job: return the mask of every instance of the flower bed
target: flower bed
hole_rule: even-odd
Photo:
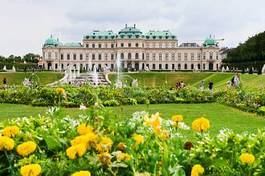
[[[51,88],[47,87],[40,87],[36,89],[31,89],[23,87],[17,88],[12,89],[0,90],[0,103],[31,104],[37,106],[51,106],[58,105],[68,107],[79,107],[79,104],[92,105],[96,102],[100,102],[102,104],[106,106],[110,106],[142,104],[174,103],[195,103],[212,102],[213,98],[208,91],[200,91],[195,88],[188,87],[184,89],[175,90],[170,90],[166,88],[130,88],[132,87],[122,88],[118,89],[110,87],[100,87],[96,88],[87,86],[78,88],[76,87]]]
[[[265,131],[260,131],[255,134],[236,134],[230,130],[223,130],[216,136],[212,136],[208,133],[211,124],[208,119],[202,117],[195,119],[190,127],[185,124],[185,118],[181,115],[173,115],[171,119],[167,120],[161,117],[159,113],[150,115],[145,112],[135,112],[131,118],[117,122],[105,109],[96,107],[92,110],[88,110],[85,115],[81,115],[77,118],[61,117],[57,108],[52,108],[45,116],[13,119],[0,124],[0,175],[53,175],[139,175],[176,175],[180,176],[189,175],[195,176],[200,175],[265,175],[265,167],[264,153],[265,147]],[[190,136],[187,136],[189,131],[193,131],[193,140],[189,141]]]

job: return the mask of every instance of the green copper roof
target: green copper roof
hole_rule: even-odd
[[[62,46],[65,47],[71,47],[76,48],[81,47],[83,46],[79,43],[76,43],[72,42],[70,43],[66,43]]]
[[[147,39],[174,39],[177,37],[175,36],[171,33],[171,32],[167,30],[168,31],[150,31],[147,33],[145,35]]]
[[[118,37],[121,38],[136,38],[143,37],[142,32],[138,29],[137,29],[135,25],[132,27],[128,27],[126,24],[125,28],[121,29],[118,33]]]
[[[115,36],[115,32],[114,34],[113,31],[109,30],[110,31],[102,31],[94,30],[94,31],[90,33],[91,34],[85,36],[86,39],[108,39],[115,38],[116,34]]]
[[[60,43],[58,39],[53,38],[52,34],[48,39],[45,40],[44,45],[45,46],[58,46]]]
[[[211,36],[205,40],[203,44],[203,46],[208,47],[213,46],[217,46],[218,43],[217,42],[215,39],[211,38]]]

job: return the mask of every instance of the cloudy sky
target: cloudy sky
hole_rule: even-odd
[[[265,30],[265,0],[162,0],[0,0],[0,55],[8,56],[9,54],[22,55],[28,52],[41,53],[42,44],[48,36],[52,34],[57,37],[63,42],[81,42],[83,35],[88,33],[95,29],[106,30],[112,29],[116,32],[125,26],[125,24],[131,25],[135,24],[144,32],[151,30],[170,30],[177,36],[180,42],[197,41],[204,39],[211,34],[218,38],[225,38],[221,45],[231,47],[237,46],[239,42],[244,42],[248,37]]]

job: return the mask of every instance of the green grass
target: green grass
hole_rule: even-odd
[[[237,109],[223,105],[214,103],[208,104],[173,104],[145,105],[128,106],[112,107],[106,108],[112,112],[116,117],[114,120],[118,121],[125,118],[130,118],[132,113],[136,111],[141,111],[145,110],[151,113],[160,112],[163,118],[169,118],[175,114],[180,114],[184,115],[184,119],[186,123],[190,126],[193,120],[198,117],[203,116],[209,119],[211,123],[211,133],[216,134],[220,129],[225,128],[233,129],[236,132],[242,132],[247,131],[254,132],[260,128],[264,128],[265,124],[265,118],[258,116],[254,114],[243,112]],[[0,104],[0,120],[11,118],[29,116],[35,116],[39,114],[44,115],[48,107],[34,107],[26,105]],[[78,109],[67,109],[63,108],[60,115],[64,116],[68,115],[77,118],[79,114],[85,112]]]
[[[24,78],[28,78],[33,73],[29,72],[25,72],[27,73],[21,72],[10,73],[6,72],[2,72],[1,74],[0,72],[0,85],[4,84],[3,83],[3,78],[6,78],[8,82],[9,85],[21,85],[24,79]],[[36,72],[40,80],[41,85],[46,85],[46,84],[54,82],[62,78],[63,76],[63,74],[56,72]]]
[[[215,73],[203,73],[183,72],[149,72],[147,73],[124,73],[122,74],[122,78],[126,83],[126,80],[129,84],[133,79],[137,79],[139,84],[143,86],[149,86],[154,87],[158,86],[165,85],[172,87],[175,87],[176,82],[183,81],[187,84],[193,85],[195,83],[210,76]],[[112,73],[109,77],[111,81],[115,81],[116,79],[116,75]]]
[[[149,72],[147,73],[122,73],[122,79],[128,84],[134,79],[138,79],[139,85],[144,86],[149,86],[153,87],[160,86],[165,85],[163,86],[175,87],[176,82],[183,81],[187,84],[195,87],[199,87],[200,81],[204,79],[206,88],[208,84],[211,79],[214,83],[214,88],[217,90],[223,89],[227,86],[227,82],[231,80],[233,75],[232,73],[212,73],[204,72],[200,73],[188,72]],[[243,89],[257,91],[265,87],[265,75],[247,74],[241,74],[240,76]],[[111,81],[116,81],[116,75],[112,73],[109,77]]]

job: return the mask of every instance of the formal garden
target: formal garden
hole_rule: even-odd
[[[160,73],[124,73],[121,78],[124,83],[123,87],[113,84],[106,86],[97,86],[91,85],[77,86],[68,84],[53,86],[46,85],[62,78],[62,74],[50,72],[42,72],[26,75],[34,82],[31,86],[23,85],[23,73],[1,73],[0,78],[8,78],[9,86],[2,85],[0,95],[0,175],[103,175],[129,175],[148,176],[154,175],[193,176],[208,175],[212,176],[221,175],[264,175],[265,157],[265,129],[265,102],[264,75],[246,74],[240,74],[241,84],[237,87],[227,85],[233,76],[233,73],[192,73],[188,72]],[[176,88],[175,84],[180,81],[185,81],[185,87]],[[210,91],[207,86],[210,81],[214,82],[214,90]],[[108,79],[113,80],[117,79],[117,75],[111,73]],[[139,85],[129,85],[131,81],[137,79]],[[205,81],[204,89],[201,86],[201,80]]]

